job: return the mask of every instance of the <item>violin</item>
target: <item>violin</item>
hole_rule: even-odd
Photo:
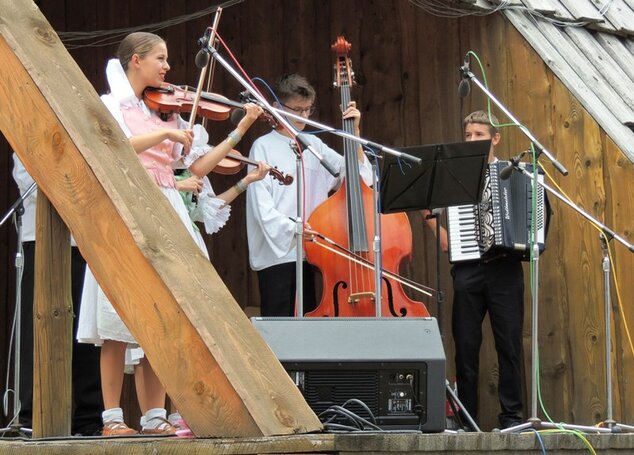
[[[147,106],[152,110],[162,113],[191,113],[195,99],[195,91],[190,91],[189,88],[182,88],[172,84],[165,83],[159,88],[149,87],[144,90],[144,100]],[[201,98],[195,115],[203,117],[208,119],[220,121],[226,120],[230,117],[231,110],[227,104],[222,104]]]
[[[223,175],[231,175],[238,172],[247,164],[255,166],[258,166],[259,163],[243,156],[237,150],[233,149],[224,159],[219,162],[213,170],[213,172]],[[284,174],[273,166],[269,171],[269,174],[281,184],[287,186],[293,183],[294,179],[292,175]]]
[[[187,86],[179,86],[165,83],[160,88],[149,87],[144,90],[144,100],[148,108],[163,113],[192,113],[195,91]],[[212,120],[220,121],[229,119],[232,110],[230,106],[237,108],[243,108],[244,104],[230,100],[222,95],[207,92],[203,92],[200,99],[196,115]],[[222,160],[218,164],[212,171],[224,175],[231,175],[239,172],[246,163],[257,167],[258,163],[245,157],[234,149]],[[268,173],[282,185],[290,185],[294,180],[292,176],[284,174],[276,168],[272,168]],[[268,120],[269,114],[263,119]]]
[[[181,86],[165,83],[160,87],[147,87],[143,93],[145,102],[150,109],[163,113],[191,113],[193,106],[195,94],[195,89],[186,85]],[[219,94],[202,91],[200,100],[196,115],[208,119],[222,121],[227,120],[230,116],[232,111],[231,107],[238,109],[243,109],[245,104],[231,100]],[[276,120],[267,111],[260,116],[260,120],[267,121],[273,127],[277,126]]]

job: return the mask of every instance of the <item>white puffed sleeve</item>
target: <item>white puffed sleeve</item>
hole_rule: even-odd
[[[193,129],[194,139],[192,143],[192,147],[187,155],[183,156],[183,161],[186,167],[188,167],[198,159],[207,153],[213,148],[208,145],[209,140],[209,136],[206,130],[199,124],[194,124]],[[187,124],[183,119],[179,117],[179,128],[186,128]]]
[[[191,214],[191,218],[195,221],[204,222],[205,229],[208,234],[213,234],[219,231],[226,223],[230,216],[230,205],[226,204],[223,200],[217,197],[214,192],[209,179],[205,176],[202,180],[203,187],[198,196],[197,206]]]

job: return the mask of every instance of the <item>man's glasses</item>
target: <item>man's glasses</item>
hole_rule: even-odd
[[[282,106],[295,113],[299,115],[306,114],[311,115],[315,112],[316,108],[314,105],[309,106],[311,107],[306,108],[292,107],[281,103]]]

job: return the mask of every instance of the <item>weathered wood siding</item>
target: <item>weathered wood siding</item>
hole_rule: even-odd
[[[570,169],[569,177],[560,177],[548,163],[546,167],[571,198],[632,242],[634,230],[633,164],[627,160],[512,26],[499,15],[448,20],[427,15],[406,1],[249,0],[225,10],[219,31],[248,73],[272,83],[280,74],[295,71],[307,74],[317,88],[319,109],[314,118],[336,126],[340,94],[331,88],[333,59],[329,47],[339,34],[352,43],[351,58],[359,85],[353,92],[363,112],[362,131],[367,138],[393,146],[460,140],[461,117],[484,106],[485,98],[473,85],[471,96],[461,101],[457,95],[458,69],[466,52],[471,49],[481,57],[492,92]],[[597,232],[569,208],[553,200],[555,214],[546,253],[540,259],[539,328],[541,387],[544,404],[552,419],[589,425],[606,418],[602,258]],[[40,1],[43,12],[57,30],[78,31],[136,26],[167,19],[206,8],[209,1],[168,2],[93,0]],[[249,270],[244,223],[244,198],[234,203],[229,225],[208,241],[213,264],[239,303],[250,311],[258,306],[257,277]],[[623,327],[623,315],[617,307],[616,292],[612,287],[613,305],[616,312],[613,363],[615,419],[631,423],[634,418],[630,377],[634,377],[634,361]],[[196,39],[211,22],[212,17],[159,31],[168,41],[171,66],[170,81],[194,84],[198,77],[193,62],[197,50]],[[409,215],[414,233],[413,263],[402,268],[406,276],[432,286],[436,286],[435,243],[417,214]],[[488,328],[482,350],[481,405],[480,419],[485,429],[495,426],[498,409],[496,385],[497,373],[492,337]],[[0,259],[8,272],[0,277],[0,294],[10,303],[1,310],[6,323],[0,326],[1,361],[5,361],[14,280],[12,266],[13,235],[6,227],[1,233]],[[626,319],[634,325],[633,256],[614,242],[612,249]],[[70,50],[99,93],[104,90],[104,61],[114,53],[115,46]],[[450,334],[451,288],[448,263],[443,256],[441,263],[442,287],[446,292],[443,325],[449,379],[453,376],[453,345]],[[0,142],[1,208],[8,207],[17,194],[10,177],[9,149],[4,141]],[[520,133],[504,130],[499,155],[504,159],[527,147],[527,141]],[[525,378],[530,392],[530,281],[526,273]],[[233,98],[241,89],[226,71],[219,68],[213,90]],[[221,139],[232,128],[227,122],[210,125],[212,138]],[[239,177],[211,177],[216,189],[222,191]],[[239,145],[246,154],[252,140],[267,129],[262,124]],[[438,314],[434,301],[428,305],[432,314]],[[472,69],[478,77],[481,72],[472,59]],[[526,392],[526,405],[530,412],[530,393]],[[338,140],[324,137],[333,146]]]

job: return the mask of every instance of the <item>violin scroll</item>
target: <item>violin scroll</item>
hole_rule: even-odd
[[[272,176],[274,179],[278,180],[279,184],[287,186],[292,184],[294,180],[293,176],[286,174],[287,175],[284,174],[276,168],[272,168],[269,172]]]

